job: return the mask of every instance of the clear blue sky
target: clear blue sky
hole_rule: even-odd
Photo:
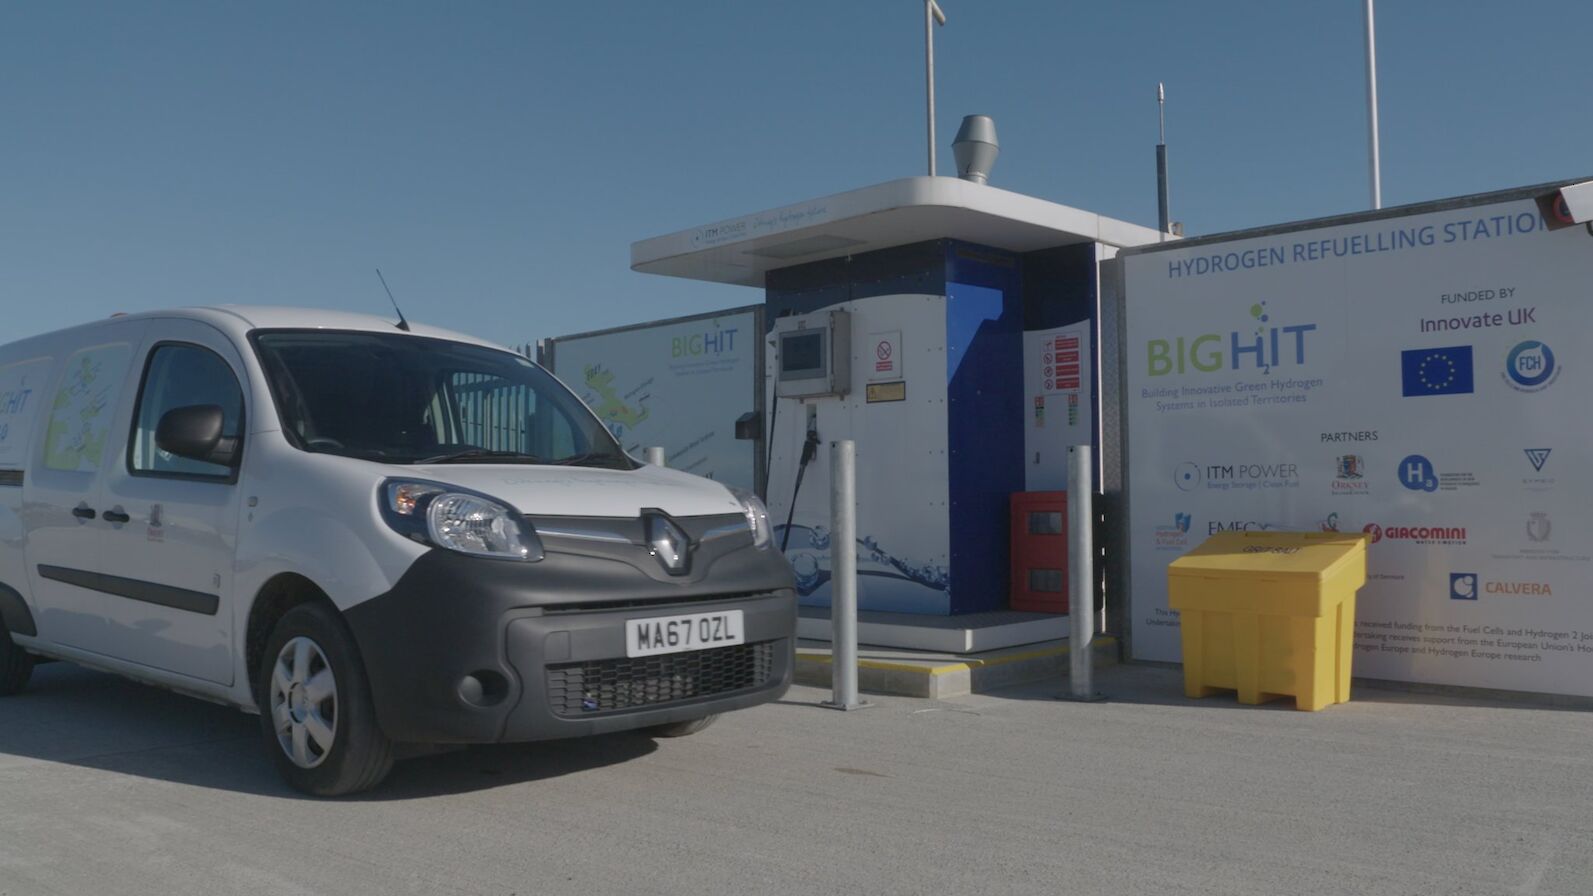
[[[381,266],[409,315],[508,343],[758,301],[760,292],[629,272],[630,242],[727,217],[924,172],[922,6],[917,0],[444,3],[194,3],[6,3],[0,16],[0,342],[121,311],[222,302],[294,304],[385,313],[373,267]],[[1167,82],[1174,215],[1194,235],[1356,210],[1368,205],[1361,2],[1058,2],[943,0],[951,22],[936,35],[941,174],[953,174],[948,144],[963,113],[993,114],[1003,147],[993,185],[1154,226],[1155,82]],[[1593,107],[1581,45],[1593,30],[1593,3],[1383,0],[1378,9],[1385,205],[1593,175]]]

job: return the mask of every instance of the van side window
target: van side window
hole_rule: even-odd
[[[129,453],[129,472],[190,477],[231,478],[232,471],[229,467],[177,456],[160,450],[155,444],[156,430],[162,416],[172,409],[200,405],[218,405],[224,410],[223,438],[241,438],[243,410],[242,392],[235,375],[223,359],[210,350],[194,345],[172,343],[157,346],[150,355],[139,398]]]

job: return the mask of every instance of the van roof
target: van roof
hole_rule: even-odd
[[[284,306],[250,305],[215,305],[148,311],[122,315],[28,338],[13,345],[68,333],[113,325],[122,321],[157,319],[187,319],[207,323],[241,342],[250,331],[258,329],[318,329],[402,333],[392,319],[366,314]],[[504,346],[461,333],[410,321],[409,335],[440,338],[505,350]]]

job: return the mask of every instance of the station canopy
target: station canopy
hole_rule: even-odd
[[[1151,244],[1166,238],[1159,231],[1029,196],[955,178],[921,176],[902,179],[733,218],[632,243],[631,268],[639,272],[763,288],[766,271],[935,239],[949,238],[1019,253],[1095,241],[1116,248]]]

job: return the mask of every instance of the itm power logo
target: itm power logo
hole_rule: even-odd
[[[1293,489],[1299,487],[1300,481],[1297,464],[1289,462],[1209,464],[1202,466],[1186,460],[1173,468],[1174,483],[1183,491],[1192,491],[1203,487],[1213,490]]]
[[[1222,371],[1256,370],[1269,375],[1274,367],[1307,364],[1307,335],[1317,329],[1317,324],[1296,324],[1273,326],[1265,301],[1250,305],[1249,314],[1256,326],[1226,333],[1210,332],[1193,336],[1179,336],[1172,339],[1151,339],[1146,342],[1147,375],[1154,377],[1191,372],[1210,373]]]

